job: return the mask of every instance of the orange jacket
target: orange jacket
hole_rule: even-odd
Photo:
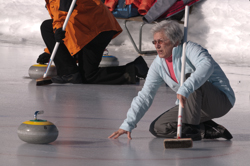
[[[119,24],[113,15],[103,3],[99,0],[76,0],[76,6],[73,11],[70,17],[67,25],[65,30],[66,32],[64,40],[64,43],[72,56],[78,52],[87,44],[96,37],[100,33],[105,31],[109,31],[113,30],[118,32],[113,38],[114,38],[122,32],[122,30]],[[68,11],[62,11],[60,7],[60,0],[46,0],[46,6],[50,15],[53,20],[53,28],[54,30],[62,27]],[[49,52],[46,48],[44,52]],[[65,2],[70,0],[64,0]]]

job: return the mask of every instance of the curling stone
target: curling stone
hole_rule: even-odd
[[[117,58],[115,56],[109,55],[109,53],[107,49],[106,48],[104,52],[107,52],[103,54],[102,59],[99,65],[99,67],[108,67],[115,66],[119,66],[119,62]]]
[[[33,144],[47,144],[52,142],[56,140],[58,136],[58,130],[56,126],[52,123],[46,120],[37,119],[37,114],[42,114],[45,112],[43,111],[36,111],[34,115],[34,120],[31,120],[23,122],[18,128],[18,136],[22,141]]]
[[[43,77],[44,74],[46,70],[47,66],[47,64],[36,64],[32,65],[29,69],[29,74],[30,78],[35,79]],[[47,76],[48,76],[52,77],[57,75],[56,67],[53,65],[52,64],[48,72]]]

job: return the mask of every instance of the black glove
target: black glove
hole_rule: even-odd
[[[66,31],[63,31],[62,28],[58,28],[60,29],[56,29],[54,36],[55,36],[55,41],[58,42],[63,42],[63,40],[65,37],[65,35]]]
[[[37,63],[42,64],[48,63],[50,59],[50,57],[51,55],[45,52],[40,55],[39,56],[37,60]]]

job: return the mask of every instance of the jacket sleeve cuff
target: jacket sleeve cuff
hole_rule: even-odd
[[[184,85],[182,86],[178,89],[177,94],[179,94],[187,98],[189,97],[189,95],[193,92],[188,91],[186,87]]]
[[[120,129],[122,129],[129,132],[132,132],[133,129],[137,127],[136,126],[134,127],[129,125],[129,124],[125,122],[124,121],[120,127]]]

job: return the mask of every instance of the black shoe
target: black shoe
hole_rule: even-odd
[[[209,139],[224,138],[228,140],[232,139],[233,137],[229,131],[224,127],[223,126],[218,124],[211,120],[207,121],[203,123],[205,127],[205,133],[204,138]]]
[[[200,130],[198,129],[199,128],[193,125],[183,124],[182,134],[182,138],[190,138],[194,141],[198,141],[202,139]]]
[[[83,83],[82,78],[79,72],[77,73],[68,75],[58,76],[51,78],[51,80],[53,83],[57,83],[61,84],[68,83],[79,84]]]
[[[137,76],[145,79],[147,75],[149,69],[146,62],[145,61],[142,57],[143,56],[140,56],[136,58],[133,63],[134,63],[136,71],[136,74]]]

